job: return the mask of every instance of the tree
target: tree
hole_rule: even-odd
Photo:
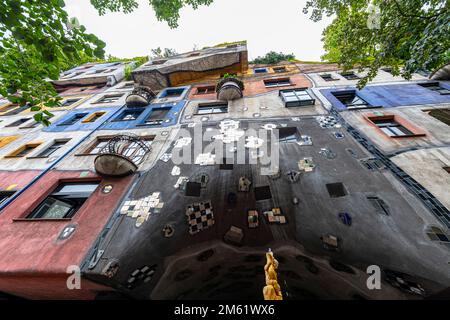
[[[57,106],[59,98],[48,79],[58,79],[61,70],[67,69],[93,57],[103,57],[105,44],[94,35],[86,33],[86,29],[82,26],[78,26],[76,19],[70,19],[63,9],[65,3],[61,0],[33,1],[2,0],[0,4],[0,58],[2,62],[0,66],[0,94],[15,103],[32,107],[34,111],[39,111],[41,105],[48,107]],[[39,113],[35,116],[35,120],[46,122],[51,115],[48,111]]]
[[[410,79],[412,74],[422,69],[433,70],[439,68],[450,61],[450,12],[448,0],[375,0],[371,1],[363,0],[312,0],[307,2],[304,13],[311,13],[311,20],[320,21],[324,15],[336,17],[323,33],[324,47],[327,53],[321,58],[325,60],[338,63],[346,69],[358,66],[361,70],[367,67],[368,75],[359,81],[358,87],[362,87],[375,77],[379,69],[384,66],[391,67],[394,75],[400,75],[406,79]]]
[[[151,49],[151,57],[154,58],[167,58],[178,54],[175,49],[167,48],[162,49],[159,47],[155,49]]]
[[[251,63],[254,64],[274,64],[278,63],[282,61],[290,61],[295,59],[295,56],[292,54],[288,54],[278,53],[273,51],[269,51],[266,55],[255,58]]]

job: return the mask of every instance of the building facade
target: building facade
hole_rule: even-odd
[[[33,112],[0,99],[0,292],[30,299],[99,299],[104,297],[150,299],[262,299],[265,253],[270,247],[278,259],[281,290],[292,299],[319,298],[360,299],[415,299],[432,296],[450,286],[450,274],[446,257],[450,248],[450,84],[446,79],[432,80],[415,73],[410,81],[394,76],[386,68],[361,91],[355,85],[364,72],[339,70],[336,65],[284,62],[274,65],[249,65],[245,42],[198,50],[162,59],[155,59],[133,70],[131,79],[125,79],[125,69],[134,67],[133,63],[87,64],[67,71],[53,84],[63,99],[60,107],[52,108],[51,124],[46,127],[34,121]],[[382,269],[382,290],[370,290],[366,285],[368,265]],[[79,270],[81,288],[74,288],[67,284]]]

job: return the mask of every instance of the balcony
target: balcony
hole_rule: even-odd
[[[244,85],[242,81],[236,78],[232,77],[222,79],[217,85],[216,88],[217,95],[217,99],[223,101],[230,101],[242,98],[243,96]]]
[[[139,86],[134,88],[132,92],[126,97],[126,105],[129,107],[143,107],[149,105],[154,98],[156,97],[156,95],[150,88],[142,86]]]
[[[117,177],[129,175],[135,172],[151,150],[149,142],[144,140],[137,136],[132,134],[120,134],[122,135],[117,135],[107,142],[105,146],[100,151],[94,161],[96,173],[106,176],[113,176]]]

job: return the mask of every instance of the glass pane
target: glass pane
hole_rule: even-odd
[[[98,184],[99,183],[93,182],[91,183],[84,183],[70,184],[66,184],[59,188],[58,189],[57,193],[91,193],[97,188]]]
[[[71,211],[73,207],[69,204],[56,199],[50,198],[48,198],[41,206],[41,208],[36,213],[35,217],[38,218],[43,218],[54,219],[63,218]]]

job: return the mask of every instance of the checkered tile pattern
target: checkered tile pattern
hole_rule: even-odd
[[[186,214],[188,222],[189,228],[189,234],[193,235],[201,231],[210,227],[215,224],[214,218],[213,209],[210,201],[194,203],[192,205],[188,205],[186,209]]]
[[[316,119],[321,127],[324,128],[340,128],[341,126],[341,125],[334,117],[330,116],[317,116]]]
[[[134,270],[130,275],[127,281],[127,288],[132,289],[144,283],[150,282],[155,272],[156,266],[157,265],[152,265],[154,266],[145,266],[141,268]]]

